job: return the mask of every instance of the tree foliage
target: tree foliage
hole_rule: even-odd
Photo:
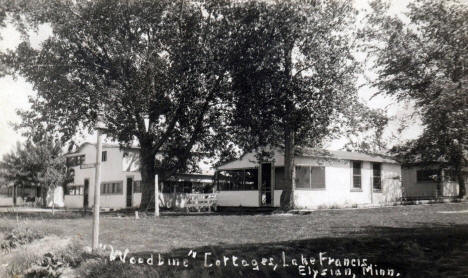
[[[388,13],[389,4],[381,1],[372,2],[373,12],[367,17],[370,28],[367,32],[370,53],[376,57],[375,66],[378,76],[374,84],[381,92],[394,96],[400,100],[411,100],[415,102],[424,126],[424,131],[420,138],[403,148],[409,153],[419,152],[419,157],[426,161],[444,161],[456,169],[460,186],[460,196],[464,196],[466,192],[462,172],[468,161],[468,93],[467,89],[468,79],[468,33],[468,6],[466,2],[453,0],[447,1],[419,0],[409,5],[406,20]]]
[[[358,65],[353,56],[354,40],[352,27],[356,16],[350,1],[284,1],[278,2],[252,1],[232,5],[232,9],[224,16],[228,25],[230,42],[230,58],[227,65],[232,81],[232,88],[231,100],[234,105],[231,125],[237,128],[236,137],[243,149],[248,150],[266,146],[285,149],[286,188],[282,197],[282,207],[294,207],[294,155],[297,146],[307,146],[318,147],[326,136],[338,132],[347,110],[356,100],[355,74],[359,70]]]
[[[384,133],[387,126],[391,119],[388,117],[383,109],[371,109],[365,105],[360,103],[354,104],[353,109],[349,109],[348,125],[349,129],[345,132],[347,141],[343,148],[348,151],[352,151],[373,154],[386,154],[389,150],[389,139],[384,137]]]
[[[47,138],[44,133],[42,137],[36,135],[36,140],[27,140],[24,144],[17,143],[16,150],[4,155],[0,164],[1,174],[8,183],[12,183],[16,188],[21,187],[39,187],[40,189],[43,205],[46,206],[46,199],[48,190],[61,186],[65,186],[70,179],[66,166],[64,157],[62,153],[62,145],[59,141]]]
[[[51,24],[52,36],[43,42],[40,49],[33,49],[26,40],[15,51],[3,56],[3,60],[13,72],[20,74],[33,84],[38,93],[32,104],[32,109],[49,118],[51,123],[68,139],[82,127],[92,130],[100,110],[106,127],[105,134],[125,145],[136,139],[141,147],[143,194],[141,206],[146,208],[152,195],[155,172],[163,180],[177,171],[185,171],[195,168],[197,160],[203,155],[213,155],[217,145],[224,141],[225,133],[218,130],[223,128],[222,107],[219,94],[225,86],[226,78],[225,70],[219,66],[220,53],[218,45],[223,43],[218,37],[217,18],[217,4],[202,5],[189,1],[108,1],[42,1],[40,6],[33,9],[27,5],[13,10],[14,14],[22,14],[16,21],[18,27],[27,28],[41,24]],[[149,117],[149,131],[145,130],[144,121],[145,114]]]

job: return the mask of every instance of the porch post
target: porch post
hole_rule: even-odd
[[[258,168],[258,207],[261,207],[262,203],[261,204],[262,196],[261,197],[262,190],[262,170],[261,163],[257,166]]]
[[[274,207],[275,205],[275,189],[276,185],[275,176],[275,168],[274,161],[272,161],[270,165],[271,165],[271,189],[270,187],[271,195],[271,206]]]
[[[159,217],[160,213],[159,212],[159,187],[158,180],[158,176],[156,173],[155,178],[155,217]]]

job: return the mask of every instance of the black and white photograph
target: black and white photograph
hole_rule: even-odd
[[[459,278],[468,277],[468,11],[468,0],[0,0],[0,278],[215,278],[219,277],[350,278]]]

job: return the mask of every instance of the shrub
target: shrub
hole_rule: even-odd
[[[3,240],[0,243],[0,249],[8,252],[12,249],[24,245],[28,244],[37,239],[43,238],[44,236],[43,234],[33,230],[26,228],[19,227],[12,230],[5,235]]]
[[[18,273],[24,274],[24,277],[58,278],[66,271],[71,271],[71,269],[79,266],[88,257],[97,256],[92,254],[86,254],[83,250],[82,245],[74,241],[69,244],[60,248],[52,250],[42,255],[29,260],[27,265],[22,264],[22,270]]]

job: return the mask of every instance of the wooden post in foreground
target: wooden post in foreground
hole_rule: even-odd
[[[95,175],[94,200],[93,223],[93,230],[92,247],[93,251],[96,251],[99,245],[99,225],[100,203],[100,198],[101,170],[101,166],[102,144],[101,131],[97,128],[97,137],[96,156]]]
[[[159,189],[158,180],[158,176],[156,173],[155,178],[155,217],[159,217],[160,213],[159,212]]]

